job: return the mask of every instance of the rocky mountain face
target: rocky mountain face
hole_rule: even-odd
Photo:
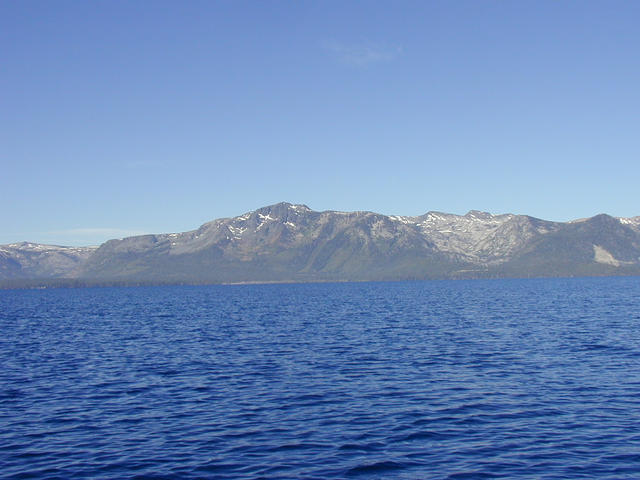
[[[303,205],[279,203],[237,217],[214,220],[191,232],[140,236],[108,241],[96,249],[84,249],[18,244],[0,247],[0,277],[5,278],[75,278],[92,282],[179,283],[422,279],[640,274],[640,217],[616,218],[605,215],[567,223],[551,222],[527,216],[508,214],[496,215],[472,210],[464,216],[435,212],[416,217],[387,216],[370,212],[316,212]]]

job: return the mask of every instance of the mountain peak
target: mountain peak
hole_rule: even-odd
[[[262,207],[251,213],[276,213],[280,212],[282,213],[292,211],[299,213],[308,212],[312,210],[309,207],[303,204],[294,204],[287,202],[280,202],[275,204]]]
[[[484,220],[491,219],[496,216],[486,211],[474,210],[469,210],[463,217],[470,218],[480,219]]]

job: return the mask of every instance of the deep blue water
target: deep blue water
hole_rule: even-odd
[[[0,291],[0,477],[10,478],[290,478],[607,479],[640,478],[640,278],[608,278],[331,284],[61,289],[29,291]]]

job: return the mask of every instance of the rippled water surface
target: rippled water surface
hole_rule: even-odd
[[[33,291],[0,291],[0,476],[6,478],[434,478],[465,479],[640,478],[640,277],[624,278],[337,284],[62,289]]]

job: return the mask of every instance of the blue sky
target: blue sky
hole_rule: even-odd
[[[96,244],[110,238],[139,233],[190,230],[211,219],[235,215],[280,201],[303,203],[316,210],[370,210],[388,214],[417,215],[436,210],[462,214],[471,209],[518,213],[563,221],[604,212],[617,216],[639,216],[640,92],[640,3],[611,1],[521,2],[483,1],[394,2],[318,1],[265,2],[225,1],[48,1],[0,2],[0,200],[2,204],[0,244],[23,240],[73,245]]]

